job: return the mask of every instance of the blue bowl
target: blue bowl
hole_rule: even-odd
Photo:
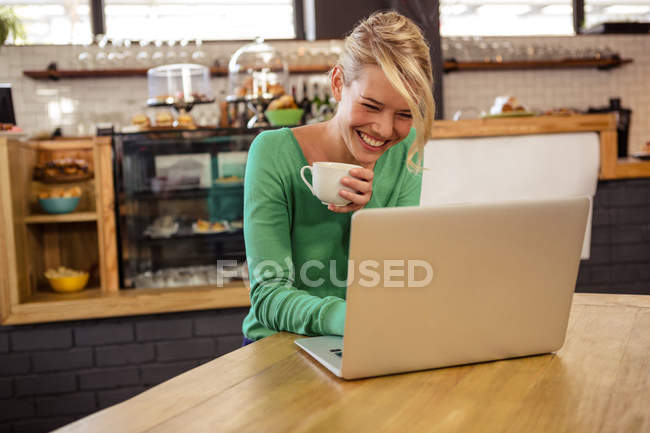
[[[69,213],[75,210],[79,202],[80,197],[69,197],[65,198],[55,198],[39,199],[39,203],[41,207],[46,213],[53,214],[60,214]]]

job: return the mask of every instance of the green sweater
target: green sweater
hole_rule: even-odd
[[[347,268],[351,213],[338,214],[330,211],[309,190],[300,177],[300,168],[308,164],[295,137],[289,128],[260,133],[251,145],[247,161],[244,195],[244,235],[250,279],[250,294],[251,308],[243,323],[243,334],[254,341],[279,331],[286,331],[306,335],[343,335],[344,327]],[[406,161],[407,153],[415,134],[413,129],[407,138],[385,152],[375,164],[372,197],[366,208],[420,205],[421,177],[407,170]]]

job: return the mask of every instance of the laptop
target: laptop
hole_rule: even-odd
[[[554,352],[564,344],[589,209],[589,197],[562,199],[418,207],[362,209],[352,216],[349,256],[346,321],[344,337],[326,336],[296,339],[296,344],[338,377],[353,379],[452,366]]]

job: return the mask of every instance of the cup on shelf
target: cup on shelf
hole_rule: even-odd
[[[143,39],[138,42],[138,50],[135,56],[135,63],[137,68],[144,69],[148,69],[151,65],[151,57],[149,51],[150,40]]]
[[[192,63],[208,66],[209,61],[208,60],[206,54],[203,50],[202,41],[201,39],[196,39],[195,43],[194,48],[191,53],[191,59]]]
[[[163,44],[162,40],[158,40],[154,41],[154,47],[155,47],[151,56],[151,66],[159,66],[165,64],[165,53],[163,48]]]

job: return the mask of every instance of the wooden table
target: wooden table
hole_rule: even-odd
[[[223,356],[166,382],[122,403],[94,414],[62,428],[62,432],[243,432],[570,432],[650,432],[650,296],[576,294],[565,345],[558,353],[546,355],[354,381],[344,381],[333,376],[293,344],[296,335],[281,333]]]

